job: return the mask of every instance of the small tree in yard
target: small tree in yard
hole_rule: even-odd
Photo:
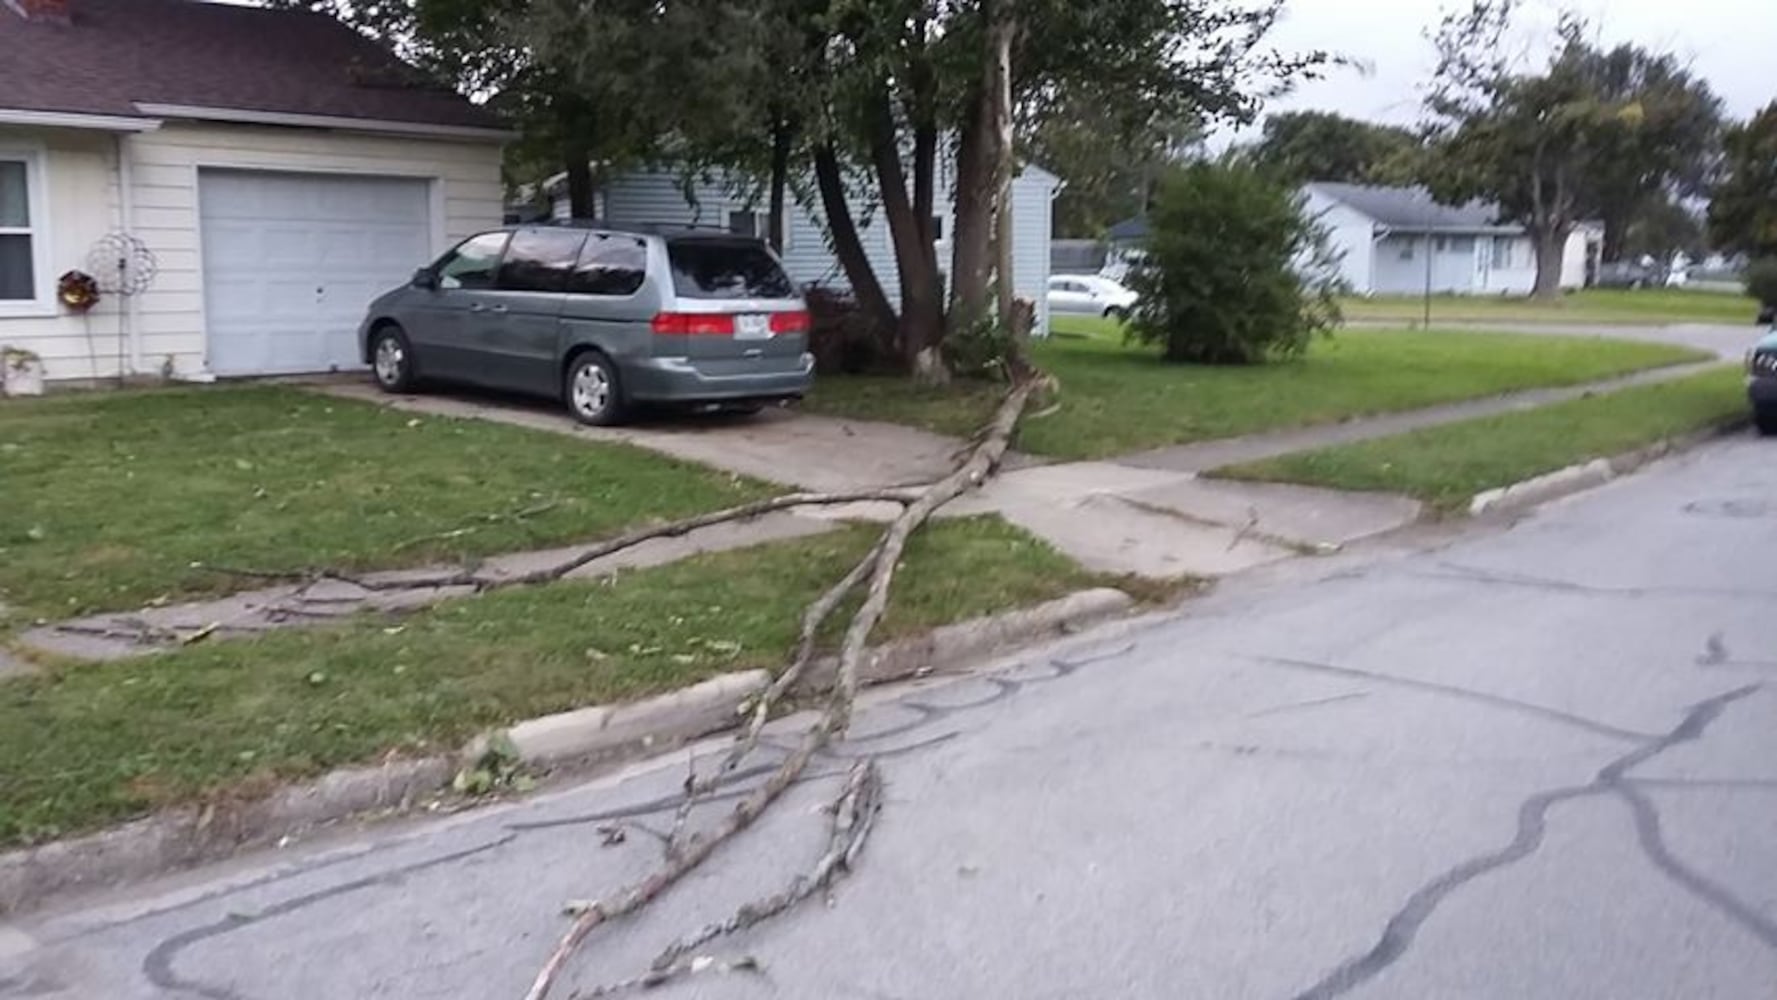
[[[1200,163],[1178,168],[1163,179],[1149,217],[1150,233],[1143,262],[1135,269],[1130,283],[1142,298],[1130,327],[1130,338],[1161,346],[1168,361],[1216,364],[1249,364],[1300,355],[1316,334],[1329,334],[1341,319],[1336,297],[1339,288],[1323,232],[1305,214],[1293,188],[1249,168],[1225,163]]]

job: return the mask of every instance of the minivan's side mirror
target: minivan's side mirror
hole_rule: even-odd
[[[439,286],[438,276],[429,268],[422,267],[415,272],[411,283],[414,287],[429,290],[436,290]]]

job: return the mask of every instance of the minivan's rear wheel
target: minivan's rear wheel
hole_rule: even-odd
[[[1111,306],[1106,309],[1103,314],[1104,318],[1120,323],[1126,321],[1127,317],[1127,313],[1124,308],[1116,306]]]
[[[400,393],[410,391],[416,383],[415,367],[411,345],[399,327],[392,324],[381,326],[373,335],[371,342],[371,358],[374,377],[380,388],[387,392]]]
[[[606,357],[595,352],[586,352],[576,357],[570,365],[565,377],[564,395],[571,413],[581,423],[596,426],[607,426],[620,423],[624,415],[625,406],[616,369]]]

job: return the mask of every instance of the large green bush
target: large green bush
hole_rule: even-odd
[[[1748,294],[1764,305],[1777,306],[1777,257],[1765,257],[1754,260],[1747,266],[1744,276]]]
[[[1150,214],[1146,255],[1132,273],[1130,284],[1142,296],[1129,328],[1132,339],[1162,346],[1167,360],[1216,364],[1247,364],[1299,355],[1315,335],[1329,333],[1340,321],[1334,263],[1327,253],[1325,237],[1304,212],[1295,189],[1240,165],[1206,162],[1179,167],[1163,179]]]

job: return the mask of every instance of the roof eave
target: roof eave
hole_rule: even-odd
[[[135,108],[143,114],[170,119],[311,128],[428,138],[508,142],[517,138],[517,133],[503,128],[309,114],[271,111],[136,102]]]
[[[0,108],[0,125],[26,126],[76,129],[124,133],[150,132],[160,128],[164,121],[158,118],[30,109]]]

